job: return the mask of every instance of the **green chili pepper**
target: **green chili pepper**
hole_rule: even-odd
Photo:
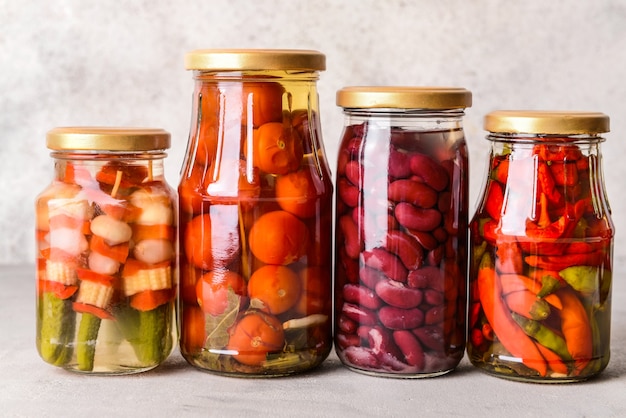
[[[583,294],[588,295],[594,293],[599,287],[599,268],[595,266],[579,265],[568,267],[560,271],[559,274],[573,289]]]
[[[548,274],[541,277],[542,286],[540,290],[537,294],[538,298],[542,298],[554,292],[560,288],[560,280]]]
[[[78,369],[84,371],[92,371],[94,366],[94,360],[98,333],[102,319],[90,313],[82,313],[82,317],[80,322],[77,339],[77,357]]]
[[[556,353],[564,360],[571,361],[572,357],[568,351],[565,339],[541,323],[541,322],[526,318],[523,316],[513,312],[512,314],[513,318],[520,326],[526,334],[536,340],[540,344]]]
[[[47,362],[58,366],[62,366],[68,363],[72,355],[72,347],[70,343],[74,337],[75,325],[75,313],[72,307],[72,302],[68,299],[60,299],[52,292],[44,292],[41,298],[39,310],[39,331],[37,335],[37,343],[41,357]]]

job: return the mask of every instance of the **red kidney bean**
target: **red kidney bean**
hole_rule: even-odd
[[[442,322],[444,318],[445,310],[444,306],[435,306],[427,310],[424,315],[424,323],[428,325],[438,324],[438,323]]]
[[[385,247],[390,252],[397,255],[407,269],[412,270],[419,268],[422,265],[424,256],[422,246],[411,236],[398,230],[389,230],[386,237]]]
[[[448,186],[449,178],[447,171],[437,162],[430,157],[424,154],[417,153],[412,155],[410,162],[411,171],[416,175],[423,179],[423,181],[438,191],[442,191]]]
[[[362,340],[355,334],[349,334],[337,333],[336,338],[336,342],[338,346],[342,349],[346,349],[349,347],[360,346]]]
[[[405,178],[411,175],[410,161],[410,157],[407,153],[399,151],[393,147],[391,147],[390,150],[388,168],[388,173],[391,177],[396,178]]]
[[[439,227],[432,231],[433,238],[434,237],[439,243],[443,243],[447,242],[448,234],[446,230],[442,227]]]
[[[338,322],[338,328],[344,333],[348,334],[352,334],[356,333],[357,327],[357,323],[351,319],[344,315],[339,315]]]
[[[388,187],[388,198],[395,202],[407,202],[422,208],[432,208],[438,201],[438,194],[432,188],[425,184],[407,179],[399,179],[390,183]]]
[[[405,362],[411,366],[415,366],[419,369],[423,369],[425,363],[424,352],[419,342],[414,334],[407,330],[397,330],[393,332],[393,338],[396,344],[402,352]]]
[[[452,200],[452,196],[451,192],[447,191],[444,191],[439,193],[437,207],[440,212],[444,213],[444,214],[449,212],[451,208]]]
[[[382,301],[392,306],[405,309],[414,308],[421,304],[423,297],[421,290],[407,287],[403,283],[390,280],[382,280],[377,283],[375,289],[376,293]]]
[[[355,305],[351,303],[344,303],[342,309],[343,314],[354,321],[358,324],[367,325],[375,325],[378,321],[375,313],[365,308]]]
[[[425,266],[421,268],[410,272],[407,279],[407,284],[409,287],[422,289],[429,288],[443,292],[444,290],[444,276],[439,268],[432,266]]]
[[[362,181],[363,175],[363,168],[359,162],[353,160],[348,162],[345,167],[345,176],[350,183],[354,186],[359,187]]]
[[[443,305],[445,299],[443,293],[430,288],[423,291],[423,299],[426,304],[433,306],[438,306]]]
[[[410,203],[402,202],[395,205],[395,216],[399,223],[406,228],[419,231],[432,231],[441,223],[442,217],[441,213],[435,209],[424,209],[416,207]]]
[[[422,344],[426,347],[431,350],[438,351],[444,351],[446,346],[441,326],[437,326],[429,325],[418,328],[412,330]]]
[[[367,267],[362,267],[359,271],[359,276],[362,283],[369,288],[373,290],[378,282],[382,280],[386,280],[387,279],[384,273],[378,270]]]
[[[397,358],[401,358],[402,353],[394,343],[392,336],[389,331],[379,326],[375,327],[371,327],[367,332],[368,342],[369,346],[377,356],[382,353],[388,353]]]
[[[359,264],[358,259],[355,259],[348,256],[344,248],[340,248],[339,251],[340,264],[344,271],[346,280],[351,283],[358,283],[360,278],[359,275]]]
[[[435,248],[438,244],[437,240],[433,236],[433,235],[428,232],[408,229],[408,233],[417,240],[420,245],[426,250],[431,250]]]
[[[339,226],[343,234],[344,240],[344,247],[347,255],[350,257],[355,259],[359,257],[362,247],[362,242],[359,237],[357,226],[353,221],[351,216],[346,214],[347,215],[342,215],[339,219]]]
[[[381,299],[371,290],[363,286],[352,284],[347,284],[343,286],[343,296],[344,300],[369,309],[374,310],[378,309],[382,304]]]
[[[371,369],[378,369],[380,366],[379,362],[377,358],[374,354],[369,348],[357,346],[349,346],[342,353],[348,363],[360,368]]]
[[[371,250],[362,252],[363,261],[366,266],[382,271],[390,279],[403,282],[406,281],[408,272],[406,268],[402,263],[399,258],[382,248],[377,247]]]
[[[369,331],[371,330],[373,326],[366,325],[362,325],[357,328],[356,336],[357,335],[358,335],[360,339],[360,344],[366,346],[368,346]]]
[[[345,177],[337,179],[337,192],[339,196],[344,203],[350,207],[355,207],[358,205],[360,196],[359,189],[355,186],[351,184]]]
[[[444,251],[444,247],[440,245],[436,248],[432,250],[427,254],[426,259],[427,264],[431,265],[432,266],[438,266],[441,262],[443,259]]]
[[[424,313],[419,308],[403,309],[391,306],[384,306],[378,310],[378,317],[381,323],[387,328],[395,330],[402,329],[411,329],[421,326],[424,320]]]

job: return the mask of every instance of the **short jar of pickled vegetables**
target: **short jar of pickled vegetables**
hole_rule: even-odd
[[[343,108],[345,122],[338,156],[336,188],[335,295],[335,349],[342,363],[352,370],[378,376],[412,378],[437,376],[451,371],[458,365],[465,351],[468,212],[468,155],[463,126],[464,108],[471,106],[471,92],[462,88],[414,87],[347,87],[337,92],[337,104]]]
[[[496,111],[486,115],[485,124],[491,146],[484,188],[474,217],[471,222],[470,243],[471,250],[468,354],[470,361],[479,368],[493,375],[516,380],[539,382],[569,382],[585,380],[600,373],[608,365],[610,337],[613,225],[603,179],[601,150],[602,134],[609,131],[609,118],[601,113],[540,111]]]
[[[55,128],[47,133],[47,145],[54,160],[54,179],[36,199],[37,292],[36,307],[37,328],[36,343],[40,355],[47,363],[73,371],[98,374],[129,374],[151,369],[162,363],[172,351],[176,337],[175,313],[177,286],[176,266],[177,214],[176,193],[165,181],[163,162],[170,144],[170,134],[159,129],[86,127]]]
[[[328,355],[332,346],[331,248],[332,232],[332,181],[321,137],[317,87],[319,72],[325,69],[325,56],[317,51],[299,50],[197,50],[186,54],[186,68],[193,71],[195,84],[190,135],[180,181],[181,352],[188,363],[202,370],[234,376],[281,376],[309,370],[320,364]]]

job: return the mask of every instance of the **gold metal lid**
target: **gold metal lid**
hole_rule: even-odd
[[[336,98],[336,105],[345,108],[386,108],[409,109],[458,109],[470,107],[472,103],[472,93],[464,88],[446,87],[414,87],[392,86],[353,86],[343,88],[337,91]]]
[[[484,119],[484,129],[490,132],[508,133],[571,135],[582,134],[591,134],[609,132],[609,117],[603,113],[597,112],[565,111],[540,111],[518,110],[499,110],[487,114]]]
[[[100,151],[148,151],[168,149],[170,145],[170,133],[162,129],[144,128],[109,127],[58,127],[48,131],[46,138],[47,148],[54,150]]]
[[[185,66],[187,70],[231,71],[236,70],[289,70],[312,71],[321,71],[326,69],[325,55],[318,51],[312,50],[282,49],[203,49],[192,51],[185,54]]]

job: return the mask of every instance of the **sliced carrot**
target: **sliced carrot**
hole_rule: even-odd
[[[133,237],[133,241],[138,242],[147,239],[162,239],[172,241],[174,238],[175,231],[173,226],[164,224],[150,225],[146,225],[132,224]]]
[[[65,285],[61,283],[47,280],[40,279],[38,282],[38,291],[40,295],[46,292],[51,292],[55,294],[59,299],[67,299],[74,295],[77,290],[78,290],[78,286],[74,285]]]
[[[118,220],[125,222],[134,222],[141,213],[142,209],[125,202],[124,204],[108,204],[100,205],[100,207],[104,213]]]
[[[129,243],[125,242],[117,245],[111,245],[107,244],[105,240],[101,236],[93,235],[90,241],[90,249],[114,260],[120,263],[124,263],[128,257],[129,251]]]
[[[80,229],[82,234],[86,235],[91,234],[90,229],[90,222],[86,220],[73,217],[69,216],[65,214],[59,214],[50,218],[49,221],[50,229],[63,228],[76,229]]]
[[[75,166],[70,161],[66,161],[65,164],[65,171],[63,177],[63,182],[70,184],[74,184],[76,183],[75,172]]]
[[[115,163],[110,163],[104,166],[96,175],[96,180],[101,183],[112,185],[116,184],[119,170],[122,174],[119,187],[126,188],[140,184],[148,176],[148,172],[147,168],[143,166],[122,164],[117,162]]]
[[[98,273],[88,269],[82,268],[77,268],[76,271],[77,275],[80,280],[84,280],[96,282],[109,286],[112,286],[115,280],[115,277]]]
[[[130,306],[140,311],[149,311],[168,302],[173,298],[174,294],[173,289],[163,289],[159,290],[145,290],[130,297]]]
[[[74,256],[58,248],[54,247],[50,247],[44,249],[40,251],[42,257],[46,259],[51,261],[71,263],[76,263],[78,259]]]
[[[73,302],[72,306],[73,306],[74,311],[81,313],[89,313],[94,315],[102,319],[114,319],[114,317],[111,313],[104,309],[88,304],[76,302]]]
[[[138,271],[142,270],[146,270],[165,267],[169,266],[171,262],[169,261],[165,261],[160,263],[152,264],[145,263],[140,261],[133,258],[127,259],[122,272],[122,277],[127,277],[135,275]]]

